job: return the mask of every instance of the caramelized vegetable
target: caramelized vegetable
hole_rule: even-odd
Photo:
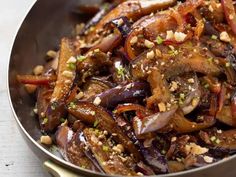
[[[234,129],[230,129],[232,130],[223,131],[221,130],[216,132],[214,131],[204,132],[200,132],[200,136],[205,143],[208,144],[212,145],[216,147],[227,149],[232,150],[230,151],[235,151],[236,149],[236,130]],[[203,134],[206,133],[206,135]]]
[[[231,107],[229,106],[223,106],[221,110],[219,112],[218,111],[216,115],[216,119],[230,126],[236,127],[236,119],[232,116]]]
[[[144,52],[131,62],[131,73],[134,79],[145,79],[149,70],[153,67],[157,67],[162,74],[164,74],[165,78],[170,78],[184,73],[193,71],[199,73],[213,75],[219,75],[221,71],[220,69],[214,61],[214,60],[210,63],[208,59],[212,58],[213,56],[211,52],[207,50],[203,50],[199,43],[191,42],[186,42],[182,44],[175,47],[177,48],[170,48],[165,46],[161,46]],[[148,52],[152,51],[154,52],[154,58],[150,60],[146,57]],[[193,47],[195,52],[191,52]]]
[[[154,172],[158,174],[161,173],[165,173],[168,171],[167,167],[167,163],[165,158],[160,152],[154,144],[153,146],[152,140],[153,142],[153,137],[151,140],[150,145],[147,146],[149,147],[145,147],[144,143],[138,139],[134,133],[134,131],[131,126],[131,124],[119,116],[116,120],[117,124],[124,130],[126,134],[131,140],[135,145],[136,147],[140,149],[140,153],[142,154],[144,160],[151,168],[150,170],[148,166],[144,166],[143,162],[141,160],[137,165],[138,169],[142,168],[141,169],[141,172],[148,175],[154,174]]]
[[[75,133],[68,127],[66,126],[60,126],[56,133],[56,141],[60,149],[61,154],[72,163],[81,167],[92,170],[97,171],[102,171],[99,166],[95,160],[92,156],[88,156],[88,152],[85,153],[86,149],[85,150],[86,143],[85,138],[84,140],[83,134],[80,130]]]
[[[178,112],[172,117],[171,122],[172,125],[174,130],[179,133],[188,133],[201,130],[202,129],[208,128],[215,124],[215,120],[214,117],[207,116],[203,118],[205,119],[204,122],[198,123],[190,121],[186,118],[185,118],[181,112]]]
[[[95,96],[96,95],[102,93],[107,90],[111,89],[114,84],[113,84],[108,81],[104,80],[106,78],[94,78],[96,77],[92,78],[86,81],[86,82],[81,89],[82,89],[82,95],[81,99],[84,100],[88,99]]]
[[[115,110],[116,114],[119,115],[122,113],[129,112],[127,111],[132,111],[141,112],[145,114],[151,114],[151,111],[142,106],[138,104],[129,104],[131,103],[128,104],[118,105]]]
[[[103,68],[104,66],[108,66],[111,64],[109,58],[109,56],[103,52],[102,52],[98,49],[96,50],[95,48],[95,50],[88,52],[85,56],[81,55],[77,58],[78,60],[76,68],[80,76],[82,82],[85,82],[85,79],[90,76],[95,74],[95,73],[99,71],[99,69]]]
[[[145,0],[143,1],[136,0],[132,1],[126,1],[122,3],[112,10],[106,15],[105,15],[100,22],[93,27],[97,30],[91,32],[86,36],[89,41],[95,40],[94,39],[95,34],[96,36],[96,31],[101,31],[105,24],[106,24],[114,19],[118,18],[122,16],[126,16],[128,19],[132,19],[135,20],[141,17],[141,16],[149,14],[150,12],[166,8],[170,6],[175,3],[175,0],[169,0],[153,1],[149,1]]]
[[[68,67],[68,62],[72,57],[73,59],[74,52],[70,42],[69,39],[63,38],[61,42],[61,45],[59,58],[58,71],[56,84],[53,91],[51,98],[50,103],[48,106],[45,117],[45,122],[43,128],[43,130],[48,131],[53,131],[61,122],[59,120],[65,116],[64,102],[73,84],[73,83],[75,76],[75,68]]]
[[[168,124],[171,119],[173,115],[177,109],[178,108],[174,107],[169,110],[170,111],[163,112],[159,112],[157,113],[146,117],[141,120],[137,117],[134,118],[133,123],[133,127],[136,135],[144,134],[150,132],[156,131],[164,127]]]
[[[98,104],[108,109],[113,108],[118,104],[123,103],[130,103],[139,101],[143,102],[142,101],[145,97],[149,95],[149,87],[147,83],[143,82],[133,82],[135,83],[130,83],[122,86],[118,86],[108,90],[100,94],[94,96],[89,99],[90,101],[94,101],[96,98],[100,100]]]
[[[162,79],[161,73],[157,70],[152,70],[147,80],[150,84],[152,91],[152,96],[147,99],[147,107],[150,108],[154,105],[152,104],[165,103],[166,103],[171,100],[170,99],[171,96],[168,88],[167,85],[167,84],[163,77]]]
[[[175,172],[179,172],[184,170],[185,168],[184,164],[182,162],[174,161],[168,161],[168,168],[171,173]]]
[[[84,134],[88,143],[89,147],[93,153],[98,162],[105,172],[108,174],[114,175],[119,174],[127,176],[131,176],[136,175],[135,171],[131,168],[127,166],[126,165],[122,160],[121,157],[120,158],[118,154],[111,153],[114,152],[112,148],[107,142],[106,138],[100,139],[98,137],[100,133],[100,132],[90,128],[91,129],[86,129],[84,130]],[[111,157],[112,155],[112,159]]]
[[[203,1],[201,0],[188,0],[182,4],[175,10],[171,9],[173,10],[164,11],[164,13],[160,13],[158,12],[154,15],[153,16],[145,17],[136,22],[132,27],[133,29],[132,31],[127,38],[125,44],[125,49],[127,53],[127,54],[131,60],[138,56],[137,51],[132,48],[133,43],[132,41],[135,37],[139,36],[143,36],[143,38],[153,42],[162,43],[166,37],[166,31],[175,31],[175,30],[183,32],[183,31],[185,27],[185,22],[183,18],[184,15],[186,15],[196,9]],[[187,39],[187,35],[183,40],[180,41],[181,42],[185,41]],[[174,39],[173,41],[174,43],[179,42]],[[169,40],[168,38],[167,41]]]
[[[33,70],[35,75],[17,75],[16,80],[25,85],[31,95],[36,94],[36,106],[34,111],[38,118],[43,135],[41,139],[48,138],[47,144],[55,143],[59,148],[62,156],[65,160],[82,168],[110,175],[136,176],[147,175],[155,175],[178,172],[213,163],[236,153],[236,120],[236,32],[236,20],[235,3],[231,0],[212,0],[208,1],[200,0],[128,0],[110,0],[96,4],[80,6],[80,13],[91,10],[88,14],[97,13],[89,22],[78,24],[70,38],[63,38],[58,51],[47,51],[47,62],[44,66],[39,65]]]
[[[137,160],[141,158],[139,152],[129,139],[123,132],[116,124],[111,115],[106,112],[105,110],[100,107],[94,105],[94,104],[86,102],[78,102],[68,106],[68,110],[70,114],[83,121],[100,129],[108,131],[111,134],[116,134],[115,138],[118,142],[122,144],[127,151],[133,154],[136,159]]]

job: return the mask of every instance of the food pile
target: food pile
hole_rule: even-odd
[[[48,51],[47,55],[48,61],[44,66],[36,66],[32,75],[17,75],[18,81],[23,84],[29,93],[36,95],[37,99],[34,111],[38,118],[42,132],[41,143],[49,145],[56,144],[64,159],[82,168],[102,173],[129,176],[162,174],[181,171],[207,165],[228,157],[236,151],[236,21],[235,2],[231,0],[188,0],[184,1],[168,0],[115,0],[111,2],[104,2],[97,7],[84,6],[79,8],[81,12],[85,12],[96,13],[86,24],[77,24],[75,36],[62,38],[59,51]]]

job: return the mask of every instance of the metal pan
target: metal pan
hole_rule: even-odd
[[[33,99],[16,80],[16,74],[29,73],[35,65],[43,63],[45,54],[48,50],[58,47],[60,39],[64,36],[70,36],[72,30],[75,24],[81,21],[86,21],[86,15],[75,15],[73,12],[79,4],[93,3],[94,0],[38,0],[28,14],[20,28],[14,43],[9,64],[8,83],[8,90],[12,111],[21,132],[28,145],[39,158],[44,162],[46,167],[56,176],[70,177],[83,176],[107,176],[90,171],[85,170],[67,162],[56,154],[54,154],[37,142],[41,135],[37,119],[31,114],[35,103],[34,97]],[[236,177],[236,171],[234,167],[236,163],[236,155],[231,157],[207,166],[173,174],[159,175],[161,177],[202,177],[204,176],[213,177]]]

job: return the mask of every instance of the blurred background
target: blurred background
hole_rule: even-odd
[[[19,130],[17,128],[16,123],[11,112],[7,92],[7,75],[8,63],[13,42],[19,27],[27,13],[32,6],[36,0],[0,0],[1,4],[0,9],[0,137],[0,176],[5,177],[48,177],[49,175],[42,169],[42,164],[31,151],[27,146],[22,137]]]

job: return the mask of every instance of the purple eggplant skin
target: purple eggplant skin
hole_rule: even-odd
[[[64,159],[72,163],[81,167],[95,171],[103,172],[103,171],[94,158],[91,152],[88,148],[84,148],[87,144],[84,137],[82,129],[79,129],[75,134],[72,130],[72,129],[67,126],[60,126],[56,133],[56,142],[60,150],[60,152]]]
[[[106,25],[110,26],[109,25],[113,26],[117,28],[121,34],[123,38],[126,38],[129,33],[131,30],[131,23],[130,23],[128,18],[124,16],[117,18],[113,20],[109,23]]]
[[[110,4],[106,4],[104,5],[103,5],[98,13],[87,23],[86,23],[85,27],[81,30],[80,35],[84,35],[89,28],[97,24],[110,10],[114,8],[114,5]]]
[[[209,151],[208,153],[212,156],[217,159],[221,159],[225,157],[230,155],[230,153],[232,153],[229,149],[217,147],[209,147]],[[235,152],[236,151],[232,152],[235,153]]]
[[[60,123],[61,123],[60,118],[63,118],[67,116],[67,111],[66,111],[64,102],[55,101],[55,102],[50,103],[50,104],[47,108],[45,115],[44,122],[46,122],[41,124],[42,131],[51,132],[53,132]]]
[[[145,164],[141,161],[138,163],[137,162],[136,170],[142,173],[143,174],[148,176],[155,175],[154,171],[147,165]]]
[[[73,137],[74,133],[68,126],[63,126],[59,127],[55,134],[56,140],[56,142],[58,146],[61,151],[65,151],[66,149],[66,147],[69,141],[71,141],[72,137]]]
[[[110,73],[112,73],[112,77],[115,83],[120,84],[129,82],[131,79],[131,78],[128,67],[127,66],[124,59],[121,57],[114,57],[113,60],[112,67],[110,69]],[[122,75],[121,76],[119,72],[118,72],[121,68],[124,69],[124,74]]]
[[[99,105],[108,109],[111,109],[115,107],[119,104],[124,103],[131,103],[139,101],[143,101],[143,99],[150,95],[150,87],[148,83],[144,82],[134,82],[122,86],[118,86],[95,96],[90,98],[90,99],[88,100],[93,102],[96,97],[99,97],[101,101]]]
[[[89,166],[91,170],[96,171],[100,171],[98,172],[104,173],[103,169],[100,166],[89,148],[85,148],[88,146],[88,143],[85,138],[84,135],[83,131],[79,130],[75,133],[74,137],[74,141],[77,146],[80,146],[80,148],[83,152],[86,157],[89,161],[90,162],[89,165],[91,166]]]
[[[132,142],[117,125],[112,116],[107,111],[107,110],[102,107],[94,105],[93,103],[83,101],[79,101],[71,105],[70,103],[67,108],[68,112],[78,119],[87,124],[92,125],[97,128],[101,130],[105,130],[110,134],[116,134],[116,136],[114,136],[114,140],[118,143],[122,144],[126,150],[130,153],[134,155],[135,160],[138,161],[142,158],[138,150],[133,144]]]
[[[219,31],[216,30],[211,23],[211,22],[206,20],[204,24],[204,34],[210,36],[215,35],[219,37],[220,33],[219,35]]]
[[[168,173],[168,169],[167,160],[159,151],[156,147],[155,145],[155,141],[153,141],[151,146],[150,147],[146,147],[142,146],[140,148],[141,151],[143,156],[144,156],[146,163],[153,169],[156,174],[159,174]]]
[[[117,174],[125,176],[137,176],[136,172],[135,172],[133,167],[136,163],[131,159],[126,162],[124,162],[119,154],[113,152],[112,145],[111,145],[106,137],[100,138],[99,137],[100,135],[104,135],[103,132],[98,130],[98,129],[87,128],[83,130],[87,143],[88,141],[88,147],[90,148],[98,162],[105,172],[109,175],[117,175]],[[108,149],[104,150],[104,148],[105,147]]]
[[[147,171],[148,174],[144,174],[147,175],[151,175],[151,173],[158,174],[163,173],[167,173],[168,171],[167,161],[166,159],[159,151],[156,147],[155,144],[157,142],[153,141],[151,146],[149,147],[144,147],[143,143],[137,139],[137,138],[133,130],[132,131],[132,127],[129,122],[128,122],[124,119],[122,117],[118,117],[116,118],[115,118],[117,123],[122,129],[124,132],[130,139],[133,143],[139,150],[143,157],[145,162],[152,168]],[[153,171],[150,170],[152,169]]]

